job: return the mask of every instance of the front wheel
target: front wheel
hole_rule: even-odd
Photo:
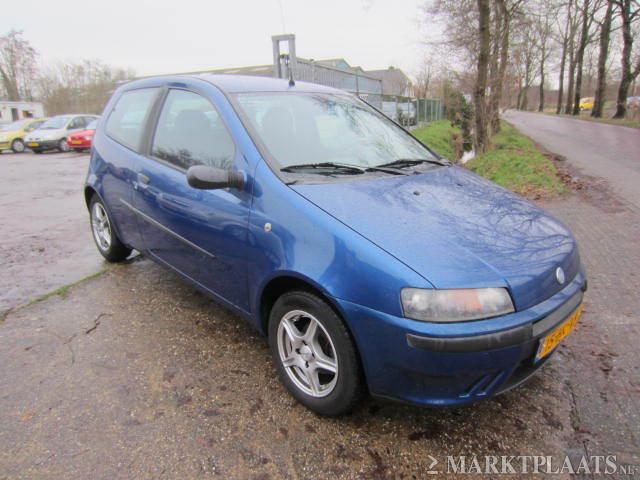
[[[113,224],[101,200],[95,194],[90,203],[90,218],[93,237],[97,247],[102,256],[109,262],[120,262],[126,259],[131,253],[131,249],[125,246],[118,237],[113,228]]]
[[[61,152],[69,152],[70,150],[70,148],[66,139],[62,138],[58,143],[58,150]]]
[[[281,380],[290,393],[301,403],[310,409],[322,415],[334,416],[346,413],[353,409],[361,397],[363,390],[363,382],[359,359],[352,339],[343,321],[326,302],[314,294],[304,291],[294,291],[282,295],[276,302],[271,310],[269,322],[269,342],[274,362]]]
[[[20,139],[14,139],[11,145],[11,148],[14,153],[21,153],[25,151],[25,146],[24,142]]]

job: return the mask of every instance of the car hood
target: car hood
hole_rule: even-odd
[[[509,288],[517,310],[526,309],[548,298],[563,288],[578,273],[580,262],[576,243],[570,231],[559,221],[522,198],[462,168],[456,167],[440,167],[423,174],[380,178],[344,182],[292,185],[293,189],[323,210],[385,250],[429,281],[436,288],[464,288],[502,286]],[[555,276],[558,266],[565,272],[565,281],[562,285]]]
[[[24,139],[28,141],[37,140],[48,140],[61,138],[67,136],[67,129],[48,129],[44,130],[38,129],[28,134]]]

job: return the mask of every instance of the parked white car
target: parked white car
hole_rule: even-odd
[[[34,153],[41,153],[46,150],[51,150],[56,149],[62,152],[68,152],[70,148],[67,142],[67,137],[71,134],[84,130],[89,123],[99,118],[98,116],[85,114],[68,114],[53,117],[46,121],[36,130],[32,132],[25,137],[26,146],[31,149]]]

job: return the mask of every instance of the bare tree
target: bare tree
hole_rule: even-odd
[[[632,52],[634,40],[633,29],[633,25],[638,19],[640,15],[640,2],[637,0],[613,0],[613,2],[618,8],[622,24],[622,30],[623,46],[621,58],[621,78],[618,90],[616,105],[616,111],[613,118],[624,118],[626,114],[627,98],[630,85],[633,83],[640,73],[640,56],[639,54],[635,65],[632,69]]]
[[[575,91],[574,93],[572,115],[579,115],[580,111],[580,101],[582,93],[582,82],[585,52],[588,44],[593,37],[590,30],[593,23],[595,13],[601,4],[601,0],[584,0],[580,13],[581,23],[581,32],[576,55],[576,68]]]
[[[119,82],[125,81],[133,77],[133,72],[121,69],[112,68],[97,61],[87,60],[79,63],[60,63],[43,69],[37,80],[38,92],[48,114],[58,114],[74,112],[100,113],[109,97]]]
[[[478,31],[479,43],[476,84],[474,97],[475,107],[475,144],[476,152],[483,153],[488,149],[488,135],[486,109],[486,95],[490,50],[490,27],[491,7],[490,0],[477,0],[478,8]]]
[[[558,26],[557,30],[559,31],[558,40],[561,46],[561,56],[559,76],[558,82],[559,86],[556,110],[556,114],[560,114],[562,111],[562,105],[564,90],[564,85],[566,64],[569,46],[570,37],[575,30],[574,25],[575,24],[572,9],[574,4],[574,0],[570,0],[565,4],[566,12],[564,19],[564,25],[563,29]],[[558,21],[562,18],[558,15]]]
[[[611,33],[613,14],[613,0],[607,0],[607,5],[605,14],[600,25],[599,50],[597,72],[597,82],[594,100],[594,106],[591,112],[591,116],[597,118],[602,117],[605,99],[606,89],[606,65],[609,52],[610,37]]]
[[[544,109],[545,93],[544,95],[545,81],[545,76],[546,72],[545,67],[551,52],[551,48],[550,43],[552,35],[552,19],[556,17],[558,12],[558,8],[554,0],[543,0],[536,6],[538,11],[537,19],[534,23],[536,33],[538,38],[539,52],[539,100],[538,111],[542,112]]]
[[[22,31],[12,30],[7,34],[0,37],[0,75],[4,91],[8,100],[15,101],[31,97],[31,86],[30,81],[34,76],[36,69],[36,60],[37,54],[35,50],[28,41],[22,38]]]

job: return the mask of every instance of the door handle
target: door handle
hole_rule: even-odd
[[[150,180],[151,179],[147,176],[141,173],[138,173],[137,176],[138,182],[142,184],[149,184]]]

